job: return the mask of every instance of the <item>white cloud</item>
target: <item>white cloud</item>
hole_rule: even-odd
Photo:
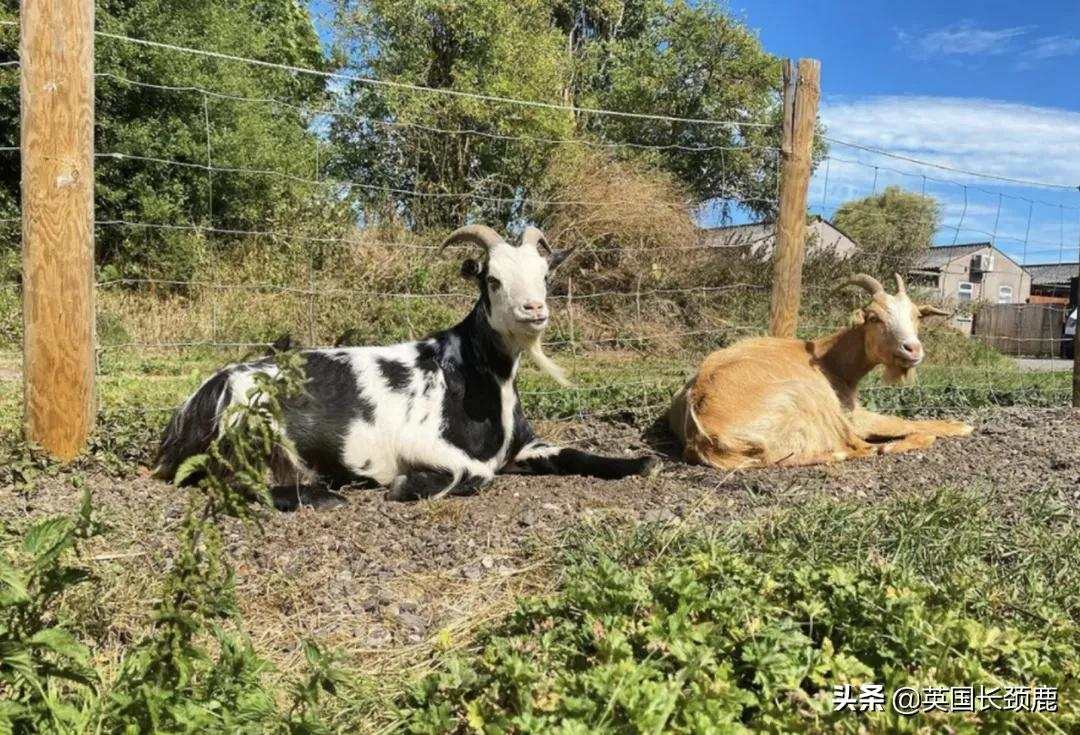
[[[866,196],[891,184],[933,196],[943,203],[944,226],[938,236],[938,242],[967,241],[995,239],[1008,252],[1019,258],[1026,253],[1029,262],[1052,261],[1064,250],[1075,259],[1080,233],[1080,194],[1075,188],[1080,182],[1080,112],[979,99],[921,97],[825,98],[821,112],[829,138],[927,162],[919,163],[894,158],[831,142],[829,163],[818,168],[811,186],[810,206],[829,215],[843,200]],[[1043,187],[1012,183],[994,177],[1046,183]],[[941,169],[929,164],[988,175],[982,176]]]
[[[1038,62],[1053,58],[1069,56],[1080,53],[1080,37],[1061,34],[1034,36],[1035,26],[1016,26],[1001,28],[981,28],[969,19],[931,31],[918,32],[896,29],[897,40],[917,59],[974,57],[1010,54],[1017,58],[1017,69],[1029,69]]]
[[[1032,26],[1017,26],[997,29],[979,28],[972,21],[966,20],[959,23],[919,35],[904,31],[897,31],[898,40],[911,48],[914,55],[920,58],[927,58],[935,56],[962,55],[1003,54],[1010,49],[1011,42],[1032,30]]]
[[[1060,35],[1041,37],[1035,41],[1027,51],[1025,55],[1029,60],[1035,61],[1058,57],[1075,55],[1080,52],[1080,38]]]
[[[991,175],[1070,186],[1080,185],[1080,172],[1075,164],[1080,158],[1080,112],[975,98],[908,96],[904,97],[875,97],[856,100],[826,99],[821,112],[829,137],[909,156],[945,166],[982,172]],[[839,154],[843,146],[835,146],[833,152]],[[918,173],[932,173],[932,168]]]

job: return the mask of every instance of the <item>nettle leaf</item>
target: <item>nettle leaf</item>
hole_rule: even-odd
[[[57,553],[70,544],[70,534],[75,522],[68,516],[57,516],[37,523],[29,529],[24,538],[24,550],[38,558],[40,563],[50,561]]]
[[[30,682],[37,682],[37,676],[33,666],[33,661],[30,651],[22,643],[15,641],[0,641],[0,671],[6,668],[15,672]]]
[[[9,564],[0,558],[0,583],[6,586],[9,590],[4,594],[0,594],[0,606],[6,605],[27,600],[27,587],[26,580]]]
[[[207,454],[199,454],[186,458],[180,465],[177,470],[173,479],[174,485],[180,486],[188,479],[197,472],[206,470],[211,457]]]
[[[29,643],[31,647],[47,649],[57,654],[71,659],[81,665],[86,665],[89,660],[89,649],[80,642],[69,632],[60,628],[48,628],[39,631],[29,638]]]
[[[15,722],[27,716],[28,712],[26,707],[16,702],[4,700],[0,700],[0,735],[14,735],[14,730]]]
[[[95,688],[99,680],[97,672],[88,666],[60,666],[47,662],[38,664],[38,675],[44,679],[61,679],[91,688]]]

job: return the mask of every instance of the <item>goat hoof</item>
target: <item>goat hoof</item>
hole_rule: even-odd
[[[409,502],[417,500],[417,498],[399,489],[392,488],[387,490],[384,496],[384,500],[391,502]]]
[[[637,474],[643,477],[652,477],[658,475],[662,467],[662,463],[659,458],[653,456],[649,456],[642,459],[641,466]]]
[[[276,487],[271,489],[271,497],[273,508],[283,512],[290,512],[298,510],[304,505],[318,511],[329,510],[345,505],[346,501],[342,495],[326,488],[310,487]]]
[[[384,496],[384,500],[394,502],[407,502],[416,500],[418,498],[407,485],[407,476],[397,476],[390,484]]]

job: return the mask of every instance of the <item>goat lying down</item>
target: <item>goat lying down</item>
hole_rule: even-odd
[[[942,436],[967,436],[973,427],[955,420],[910,420],[873,413],[858,406],[857,383],[878,365],[883,365],[885,382],[897,384],[910,383],[925,354],[917,332],[921,317],[948,314],[930,305],[916,306],[907,295],[902,277],[896,274],[897,294],[889,295],[878,281],[867,275],[856,275],[848,283],[864,288],[871,294],[870,304],[855,312],[853,325],[832,335],[811,341],[765,337],[748,339],[709,355],[690,382],[676,395],[668,414],[670,427],[683,444],[685,461],[727,469],[767,465],[810,465],[886,453],[898,453],[926,447]]]
[[[569,253],[551,251],[541,231],[530,227],[514,247],[487,226],[467,226],[452,233],[442,245],[462,242],[481,246],[487,256],[481,260],[467,259],[461,273],[479,284],[479,298],[465,320],[424,340],[388,346],[317,349],[303,351],[307,381],[305,394],[285,402],[284,433],[290,450],[284,462],[277,458],[271,480],[277,500],[290,493],[297,502],[319,495],[315,483],[335,485],[365,483],[389,486],[388,499],[404,500],[474,493],[501,472],[586,475],[609,479],[652,474],[660,467],[655,457],[607,458],[575,449],[550,446],[538,439],[523,414],[515,384],[521,354],[528,353],[536,365],[564,384],[563,372],[541,351],[540,337],[548,322],[547,276]],[[225,408],[244,399],[256,372],[274,373],[271,358],[226,367],[204,383],[175,413],[161,441],[157,474],[170,481],[186,457],[205,451],[219,430]]]

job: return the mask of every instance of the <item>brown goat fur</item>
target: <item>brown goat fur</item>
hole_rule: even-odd
[[[700,370],[675,397],[668,415],[670,427],[683,444],[685,461],[727,469],[766,465],[808,465],[924,448],[942,436],[964,436],[972,433],[972,426],[953,420],[916,421],[872,413],[858,406],[857,385],[875,366],[884,365],[886,383],[911,383],[924,354],[917,336],[919,318],[945,313],[931,306],[915,306],[907,296],[902,279],[897,275],[898,294],[889,295],[874,278],[856,275],[850,282],[871,292],[872,302],[855,313],[852,326],[814,341],[765,337],[748,339],[708,355]]]

